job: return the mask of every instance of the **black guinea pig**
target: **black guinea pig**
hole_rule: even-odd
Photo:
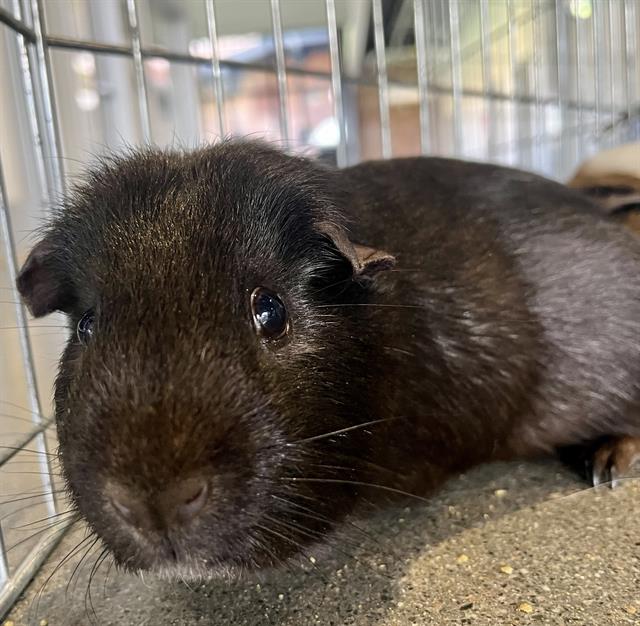
[[[480,462],[544,454],[569,446],[589,450],[595,444],[594,482],[603,482],[627,470],[640,446],[640,242],[579,193],[535,175],[496,166],[436,158],[395,159],[332,170],[254,142],[231,141],[188,153],[145,150],[104,162],[70,193],[28,258],[18,278],[18,288],[35,317],[58,310],[67,314],[72,332],[61,362],[54,393],[61,465],[75,506],[122,567],[187,578],[202,578],[281,564],[326,537],[363,500],[405,492],[426,495],[450,475]]]

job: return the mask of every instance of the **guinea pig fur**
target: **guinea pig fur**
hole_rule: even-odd
[[[385,498],[400,490],[425,496],[453,474],[480,462],[546,454],[567,446],[595,452],[594,479],[597,483],[627,471],[640,445],[640,337],[640,242],[578,192],[535,175],[496,166],[436,158],[394,159],[334,170],[251,141],[231,141],[187,153],[147,149],[104,161],[73,189],[45,228],[19,274],[18,289],[35,317],[59,310],[67,314],[71,331],[54,390],[61,465],[74,505],[123,568],[196,579],[280,565],[328,536],[364,499]]]

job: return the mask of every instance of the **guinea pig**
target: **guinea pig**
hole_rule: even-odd
[[[538,176],[497,166],[437,158],[409,158],[365,163],[337,171],[251,141],[227,141],[189,153],[147,149],[104,161],[71,191],[42,233],[18,276],[18,289],[34,316],[66,312],[71,331],[54,388],[60,462],[74,506],[124,569],[195,580],[280,565],[327,538],[364,501],[404,492],[426,496],[451,475],[482,462],[552,454],[559,448],[595,449],[594,483],[626,473],[640,446],[640,241],[578,192]]]
[[[589,196],[608,213],[634,231],[640,234],[640,142],[625,144],[603,151],[588,159],[581,165],[568,183],[570,187],[578,189]]]

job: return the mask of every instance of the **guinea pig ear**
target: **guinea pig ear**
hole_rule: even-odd
[[[57,248],[50,237],[45,237],[30,252],[17,278],[16,283],[18,290],[27,306],[34,317],[40,317],[57,310],[68,311],[73,303],[74,298],[70,283],[64,276],[57,261]]]
[[[395,257],[391,254],[383,250],[368,246],[351,242],[346,233],[343,229],[329,222],[324,222],[319,225],[319,231],[331,240],[338,250],[352,265],[354,276],[359,277],[371,276],[381,271],[390,269],[395,265],[396,261]]]

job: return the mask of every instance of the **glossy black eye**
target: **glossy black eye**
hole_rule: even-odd
[[[85,345],[91,340],[94,330],[94,314],[93,310],[88,310],[78,322],[76,332],[78,340]]]
[[[258,287],[253,292],[251,296],[251,307],[255,325],[260,335],[266,339],[277,339],[283,336],[287,331],[289,326],[287,312],[282,300],[274,292],[262,287]]]

